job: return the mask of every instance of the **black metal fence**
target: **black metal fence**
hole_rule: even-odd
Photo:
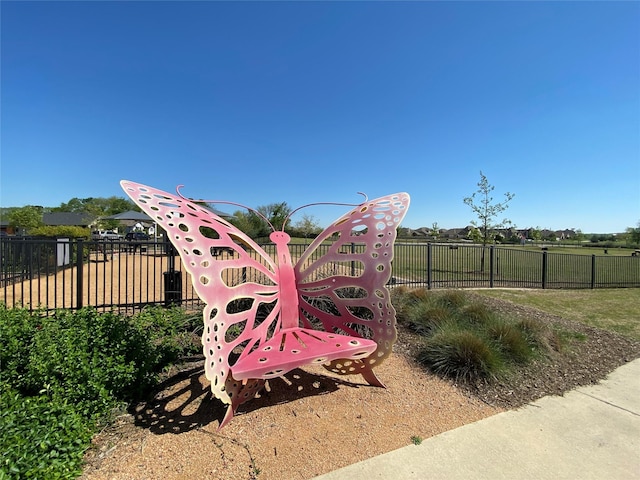
[[[60,239],[36,239],[16,237],[0,239],[0,302],[9,307],[43,308],[48,310],[63,309],[77,309],[87,306],[103,309],[135,310],[151,304],[179,304],[195,308],[200,305],[200,300],[189,282],[183,281],[185,275],[179,257],[170,244],[151,242],[91,241]]]
[[[629,256],[575,254],[550,252],[545,249],[533,250],[529,248],[446,244],[401,244],[396,244],[393,272],[396,282],[429,288],[515,288],[568,289],[640,287],[640,257]]]
[[[43,308],[47,310],[76,309],[87,306],[103,309],[135,310],[151,304],[179,304],[189,308],[200,308],[201,303],[172,245],[161,242],[114,242],[59,239],[37,239],[21,237],[2,237],[0,241],[0,302],[9,307]],[[430,288],[487,288],[502,287],[531,288],[599,288],[640,287],[640,256],[588,255],[556,253],[519,247],[486,247],[464,244],[397,243],[395,248],[391,284]],[[358,262],[348,261],[328,266],[325,275],[338,274],[357,276]],[[364,245],[353,243],[343,247],[346,253],[364,252]],[[294,259],[301,256],[307,246],[291,244],[291,254]],[[234,272],[243,277],[247,272]],[[273,246],[263,246],[269,252]],[[314,258],[322,254],[322,247]],[[219,255],[229,255],[222,250]]]

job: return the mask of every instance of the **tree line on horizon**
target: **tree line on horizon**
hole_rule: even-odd
[[[19,207],[0,207],[0,218],[4,223],[36,235],[56,236],[59,229],[44,226],[42,214],[61,212],[87,214],[96,220],[95,227],[108,230],[118,228],[120,222],[105,218],[126,211],[142,211],[130,200],[120,196],[103,197],[73,198],[55,207],[29,206]],[[498,219],[507,209],[515,194],[506,191],[503,201],[495,201],[492,196],[495,187],[490,184],[486,176],[480,170],[480,179],[477,185],[477,190],[467,197],[463,198],[463,203],[469,207],[474,215],[467,237],[474,242],[485,245],[502,241],[517,243],[521,238],[521,234],[509,218]],[[254,210],[237,210],[226,219],[252,238],[266,238],[271,231],[270,224],[279,231],[293,210],[285,201],[259,206]],[[303,214],[301,219],[288,225],[285,229],[290,235],[308,238],[316,236],[323,230],[313,215]],[[399,236],[406,237],[415,235],[414,231],[436,238],[440,236],[441,231],[435,222],[431,228],[423,227],[416,230],[399,227]],[[587,235],[576,229],[579,238],[589,238],[592,242],[613,241],[620,238],[619,232]],[[623,234],[629,243],[640,244],[640,219],[635,227],[628,227]],[[526,229],[531,240],[556,240],[539,227]]]

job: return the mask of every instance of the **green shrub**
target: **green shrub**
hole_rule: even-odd
[[[89,238],[90,234],[90,229],[76,226],[40,226],[29,231],[30,235],[36,236],[53,237],[82,238]]]
[[[74,406],[66,402],[56,402],[46,395],[26,397],[4,385],[0,394],[0,450],[2,454],[0,462],[0,478],[4,480],[43,479],[75,479],[81,472],[83,455],[89,443],[93,431],[92,426],[80,415],[75,410]]]
[[[126,318],[112,313],[100,314],[92,309],[83,309],[75,312],[59,311],[54,316],[41,319],[41,326],[34,335],[29,358],[27,386],[31,394],[46,388],[54,398],[64,399],[75,404],[77,409],[88,417],[104,415],[119,402],[128,401],[143,394],[155,381],[155,369],[160,355],[150,342],[145,331],[137,327]]]
[[[484,304],[479,302],[473,302],[465,307],[463,311],[463,316],[469,321],[476,324],[485,324],[490,321],[494,317],[494,313]]]
[[[97,426],[106,419],[114,407],[140,399],[158,380],[158,374],[168,363],[176,360],[182,355],[202,351],[195,331],[202,328],[201,316],[186,316],[181,310],[150,309],[130,318],[111,313],[99,313],[91,308],[75,311],[59,311],[49,318],[20,309],[8,309],[0,305],[0,399],[0,446],[3,456],[0,460],[0,479],[61,479],[74,478],[80,473],[82,457]]]
[[[396,318],[399,323],[405,323],[407,320],[407,313],[412,306],[420,303],[429,298],[430,292],[424,288],[411,290],[403,286],[399,286],[391,291],[391,299],[396,311]]]
[[[178,307],[168,309],[154,306],[145,309],[131,318],[132,322],[140,329],[146,333],[147,337],[157,350],[158,354],[157,362],[163,366],[174,362],[183,356],[197,354],[202,352],[202,346],[200,336],[203,327],[202,314],[187,314]]]
[[[523,333],[527,339],[528,342],[541,352],[560,351],[562,347],[562,341],[559,331],[537,320],[530,318],[526,318],[518,321],[518,327]]]
[[[442,305],[457,311],[458,310],[468,303],[467,295],[464,291],[460,290],[446,290],[436,295],[437,302]]]
[[[28,371],[29,359],[35,332],[40,328],[41,320],[36,313],[32,313],[26,309],[7,309],[5,305],[0,304],[0,384],[12,385],[18,389],[26,389],[26,375]]]

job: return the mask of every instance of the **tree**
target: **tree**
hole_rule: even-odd
[[[242,210],[235,211],[229,221],[235,226],[253,239],[270,236],[271,228],[265,221],[265,217],[276,230],[281,230],[284,223],[291,211],[286,202],[281,202],[260,206],[255,210],[250,210],[246,211]]]
[[[435,240],[439,237],[440,233],[440,229],[437,222],[433,222],[430,231],[430,235],[432,236],[433,240]]]
[[[253,211],[248,211],[237,210],[233,214],[229,221],[240,230],[253,239],[270,235],[270,229],[263,219]]]
[[[296,222],[295,227],[306,239],[311,235],[316,235],[321,232],[322,229],[313,215],[303,214],[300,220]]]
[[[633,244],[640,244],[640,221],[638,221],[637,226],[636,228],[630,227],[627,228],[626,231],[628,241]]]
[[[479,229],[483,248],[481,262],[481,271],[484,271],[485,257],[485,247],[489,242],[494,240],[497,230],[504,228],[512,222],[506,218],[501,221],[497,221],[497,217],[508,208],[509,202],[513,199],[515,195],[509,192],[504,193],[505,199],[501,202],[494,202],[491,192],[496,188],[489,183],[487,178],[480,170],[480,180],[477,185],[479,189],[469,197],[464,197],[463,202],[470,207],[478,220],[472,220],[471,224]]]
[[[114,229],[121,225],[119,221],[106,219],[105,217],[131,210],[141,211],[132,201],[122,197],[110,196],[112,197],[90,197],[82,199],[75,197],[57,207],[51,209],[52,212],[62,212],[87,213],[98,219],[95,226],[104,229]]]
[[[43,207],[37,206],[24,206],[26,207],[17,208],[11,211],[8,216],[9,224],[14,227],[20,228],[26,230],[33,229],[43,225],[42,215],[43,217]]]
[[[285,201],[280,203],[274,203],[258,207],[257,211],[265,217],[269,221],[276,231],[282,230],[283,225],[285,221],[291,213],[291,209]]]
[[[475,243],[479,243],[482,241],[482,237],[480,231],[477,227],[472,227],[474,228],[470,228],[468,233],[467,236],[471,241]]]
[[[541,240],[542,238],[542,231],[541,227],[537,226],[537,227],[531,229],[530,234],[531,238],[535,241],[537,242]]]
[[[90,197],[82,199],[74,197],[66,203],[62,203],[57,207],[51,209],[52,212],[63,212],[86,213],[92,214],[95,217],[101,217],[113,215],[130,210],[141,211],[131,200],[120,197],[112,196],[110,197]]]

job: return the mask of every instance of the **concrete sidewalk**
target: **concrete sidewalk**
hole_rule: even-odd
[[[434,479],[572,479],[625,480],[640,479],[640,358],[617,369],[599,384],[576,389],[560,397],[546,397],[518,410],[505,412],[424,440],[420,446],[411,445],[365,461],[319,476],[315,480]]]

